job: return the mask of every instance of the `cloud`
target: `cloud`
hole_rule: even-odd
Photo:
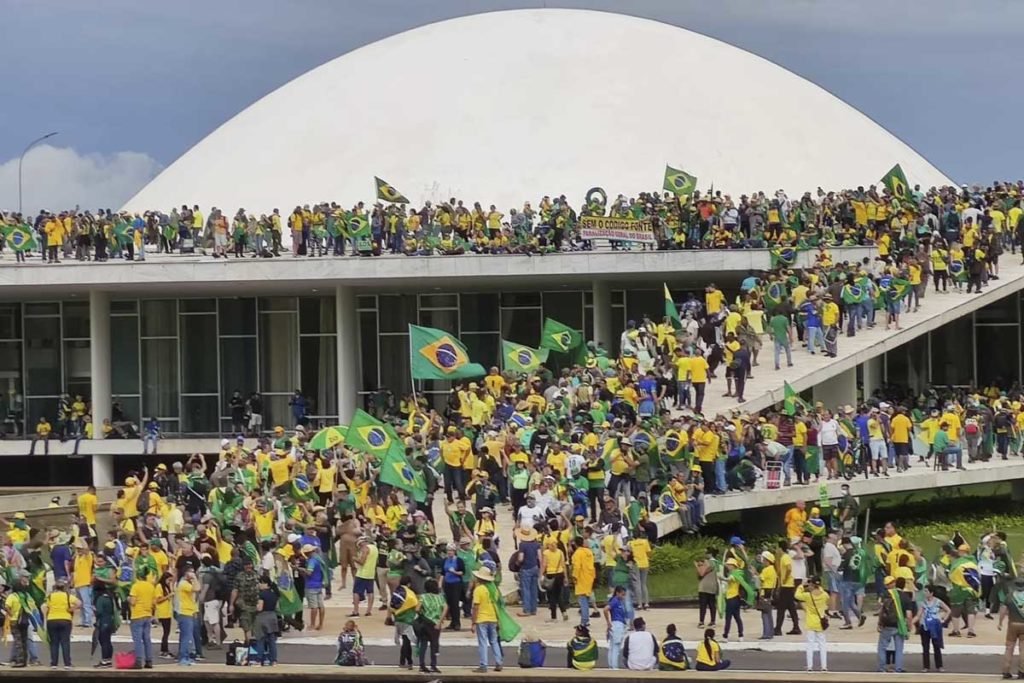
[[[145,153],[130,151],[119,152],[108,155],[96,154],[82,154],[71,148],[41,145],[35,148],[25,157],[22,170],[23,205],[26,212],[34,212],[44,208],[55,211],[79,206],[83,209],[118,208],[158,173],[162,167],[155,159]],[[0,164],[0,210],[9,211],[18,209],[18,168],[19,160],[16,156]]]

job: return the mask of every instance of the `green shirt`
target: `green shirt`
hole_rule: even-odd
[[[426,593],[420,597],[420,604],[419,613],[425,619],[436,625],[440,623],[441,617],[445,604],[445,598],[439,594],[433,593]]]
[[[787,316],[780,314],[776,314],[769,320],[769,326],[773,339],[778,342],[784,344],[789,342],[789,333],[790,323]]]

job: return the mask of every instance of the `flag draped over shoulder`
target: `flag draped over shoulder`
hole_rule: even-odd
[[[678,196],[687,196],[692,195],[696,188],[697,178],[680,169],[666,165],[664,177],[663,189],[672,193]]]
[[[498,634],[500,642],[509,642],[516,638],[521,631],[521,628],[514,618],[509,614],[506,608],[504,599],[500,594],[493,582],[489,582],[484,585],[486,585],[489,595],[494,605],[498,619]]]
[[[788,382],[784,382],[784,390],[783,411],[787,416],[792,416],[796,414],[798,405],[806,412],[810,412],[810,406],[800,397],[798,392],[791,387]]]
[[[444,380],[484,376],[486,370],[479,364],[470,362],[465,346],[455,337],[442,330],[409,325],[410,351],[410,364],[413,379]]]
[[[277,578],[277,584],[279,591],[279,598],[277,606],[278,613],[285,617],[289,617],[301,612],[303,607],[302,599],[299,597],[292,578],[290,572],[280,572]]]
[[[766,287],[763,297],[768,311],[770,311],[775,307],[782,303],[782,299],[786,294],[786,288],[784,284],[780,282],[771,282]]]
[[[410,203],[408,199],[393,186],[379,177],[375,177],[376,193],[378,199],[384,201],[393,203],[406,204]]]
[[[540,347],[566,353],[581,346],[583,342],[582,333],[562,323],[550,318],[546,318],[544,324],[541,337]]]
[[[950,261],[949,272],[954,281],[959,282],[966,282],[968,278],[968,272],[963,261],[959,259]]]
[[[893,301],[900,301],[907,297],[912,292],[912,286],[908,280],[897,278],[893,278],[890,284],[890,296]]]
[[[502,352],[501,356],[503,369],[526,373],[531,373],[548,359],[549,348],[542,348],[536,349],[525,345],[519,344],[502,339],[501,344]]]
[[[887,187],[890,193],[898,200],[910,203],[913,201],[910,191],[908,182],[900,164],[896,164],[881,180],[883,184]]]
[[[682,329],[682,325],[678,310],[672,297],[667,284],[664,284],[664,303],[665,315],[669,320],[676,331]]]

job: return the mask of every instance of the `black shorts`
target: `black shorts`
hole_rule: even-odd
[[[894,443],[894,450],[896,456],[907,455],[907,456],[911,455],[911,443]]]
[[[839,450],[838,445],[825,445],[821,447],[823,457],[826,462],[830,461],[834,459],[838,456]]]

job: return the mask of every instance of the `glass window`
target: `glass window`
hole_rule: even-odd
[[[60,304],[57,302],[34,302],[25,304],[25,315],[43,316],[50,315],[60,315]]]
[[[138,316],[113,316],[111,320],[111,356],[112,390],[113,394],[139,394],[139,341]]]
[[[625,290],[612,290],[611,295],[611,301],[613,305],[625,305]]]
[[[232,393],[237,389],[247,396],[257,389],[257,342],[256,337],[250,338],[224,338],[220,340],[221,395],[222,410],[227,411],[227,404]]]
[[[498,331],[499,325],[499,308],[498,301],[500,296],[496,293],[472,293],[468,294],[460,294],[460,308],[461,332],[473,331],[488,332]]]
[[[179,299],[179,312],[184,313],[215,313],[217,304],[216,299],[208,297],[203,298],[183,299]]]
[[[380,352],[382,358],[388,359],[387,363],[382,363],[380,369],[380,385],[389,389],[397,396],[407,394],[410,390],[411,385],[409,359],[409,348],[408,335],[389,335],[380,337]]]
[[[136,424],[140,424],[144,422],[141,418],[140,405],[140,398],[137,396],[117,396],[116,393],[113,397],[111,414],[114,422],[121,421],[128,421]]]
[[[301,388],[310,403],[309,414],[336,417],[338,412],[337,397],[337,339],[333,336],[315,336],[300,338],[301,362]],[[348,387],[347,391],[353,391],[355,387]],[[346,415],[344,419],[351,417]]]
[[[541,305],[541,296],[539,292],[513,292],[509,293],[502,293],[500,296],[502,307],[532,307]]]
[[[539,343],[542,327],[542,317],[540,309],[501,309],[501,337],[513,342],[535,346]]]
[[[420,306],[423,307],[449,308],[458,306],[458,294],[427,294],[420,296]]]
[[[35,434],[35,427],[38,422],[40,417],[46,417],[49,422],[55,425],[57,420],[57,414],[59,399],[55,397],[53,398],[35,398],[27,400],[26,429],[26,434]],[[36,450],[39,455],[42,451],[41,444]]]
[[[420,320],[419,324],[425,326],[440,329],[457,335],[459,314],[457,309],[449,310],[420,310],[419,314]]]
[[[377,303],[377,299],[376,295],[359,295],[357,298],[357,309],[376,309]]]
[[[979,323],[1016,323],[1018,320],[1018,312],[1019,306],[1017,293],[1004,297],[988,305],[979,309],[975,313],[975,320]]]
[[[86,339],[90,338],[89,305],[87,302],[65,302],[63,306],[63,334],[65,339],[74,338],[82,338]]]
[[[180,399],[182,404],[181,427],[181,433],[218,433],[220,421],[219,409],[217,396],[184,396]]]
[[[255,298],[223,298],[218,300],[219,312],[219,330],[221,335],[256,335],[256,317]]]
[[[260,392],[291,392],[298,387],[298,359],[297,316],[293,314],[262,314],[260,321]]]
[[[639,322],[646,315],[656,322],[661,319],[664,309],[664,294],[662,290],[631,290],[626,293],[626,310],[627,318]]]
[[[216,393],[218,380],[217,343],[217,324],[216,317],[212,315],[182,315],[180,321],[182,372],[181,393]]]
[[[374,391],[378,386],[378,361],[376,313],[372,311],[360,311],[359,316],[359,336],[360,342],[358,358],[360,363],[361,391]]]
[[[931,344],[932,354],[931,367],[932,383],[938,385],[970,385],[974,380],[974,350],[973,327],[971,316],[966,316],[954,320],[935,331],[930,333],[932,337]]]
[[[177,336],[177,300],[146,300],[141,303],[142,318],[141,337]]]
[[[608,351],[613,357],[617,357],[620,351],[619,347],[619,343],[621,336],[625,329],[625,308],[619,307],[613,305],[611,319],[611,328],[612,337],[610,341]]]
[[[336,303],[334,297],[304,297],[299,299],[300,333],[306,334],[327,333],[334,333],[336,329]]]
[[[1019,326],[986,326],[978,325],[976,329],[976,344],[979,351],[983,350],[983,357],[978,357],[977,368],[977,386],[985,386],[992,384],[1001,387],[1006,387],[1020,381]]]
[[[290,429],[295,426],[295,422],[293,418],[289,404],[291,393],[285,395],[281,394],[277,395],[263,395],[264,411],[264,425],[266,429],[271,429],[277,425],[282,425]]]
[[[380,332],[396,332],[407,333],[409,324],[417,324],[416,295],[378,295],[378,307]]]
[[[141,343],[142,355],[142,403],[146,416],[167,417],[178,417],[179,411],[178,401],[179,389],[177,339],[143,339]]]
[[[295,297],[261,297],[259,300],[259,307],[261,311],[296,311],[297,302]]]
[[[544,316],[557,320],[575,329],[583,329],[583,310],[581,292],[543,292],[543,310]]]
[[[91,372],[91,361],[90,342],[86,340],[65,341],[64,355],[65,369],[65,382],[68,387],[67,391],[73,395],[76,391],[72,389],[72,384],[87,387],[84,396],[90,396]]]
[[[487,370],[492,366],[502,367],[499,357],[500,353],[500,335],[496,333],[470,333],[462,335],[460,339],[466,347],[468,355],[472,362],[480,363]]]
[[[111,313],[138,313],[138,300],[131,299],[133,300],[115,300],[110,302],[110,309]]]
[[[25,329],[26,394],[33,396],[58,395],[63,391],[62,380],[62,367],[59,318],[25,318]]]
[[[22,359],[21,346],[20,342],[5,341],[0,343],[0,421],[4,420],[12,408],[12,404],[16,402],[16,397],[22,395],[22,371],[21,367]]]
[[[583,329],[585,341],[589,341],[594,339],[594,311],[593,307],[586,307],[584,310],[584,322]]]
[[[19,304],[0,304],[0,339],[21,339],[21,310]]]

